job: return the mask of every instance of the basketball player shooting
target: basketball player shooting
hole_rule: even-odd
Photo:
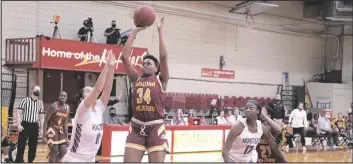
[[[240,121],[232,127],[227,137],[226,142],[223,149],[222,154],[224,162],[257,162],[252,160],[253,155],[252,151],[260,142],[261,136],[268,143],[273,153],[279,156],[283,155],[279,147],[271,136],[269,129],[267,128],[257,119],[261,112],[261,106],[254,100],[249,100],[245,107],[246,114],[246,118]],[[284,161],[282,162],[287,162],[283,156]]]
[[[80,98],[81,102],[76,110],[76,114],[73,120],[73,125],[72,136],[68,151],[64,157],[63,156],[62,162],[95,162],[95,157],[100,146],[103,132],[103,126],[102,115],[105,109],[109,99],[112,88],[114,72],[115,65],[116,63],[114,54],[109,54],[106,60],[106,64],[103,70],[99,76],[95,85],[94,88],[87,86],[82,89],[80,94]],[[103,95],[97,100],[98,96],[103,90]]]
[[[67,97],[67,93],[65,91],[61,91],[58,98],[58,101],[54,102],[50,107],[46,114],[45,120],[43,126],[43,134],[45,135],[43,138],[43,143],[49,144],[48,145],[50,150],[49,161],[49,162],[53,163],[52,162],[56,163],[61,161],[62,157],[66,154],[67,148],[67,144],[69,143],[68,136],[68,116],[70,112],[70,108],[69,108],[68,104],[66,104]]]
[[[122,60],[128,76],[133,85],[132,104],[133,117],[130,124],[129,133],[126,139],[124,158],[124,162],[141,162],[145,151],[147,150],[149,162],[164,162],[166,154],[167,145],[167,141],[165,136],[164,115],[163,109],[164,93],[166,91],[169,78],[169,73],[167,61],[167,53],[164,41],[163,31],[164,21],[164,16],[159,23],[157,21],[157,27],[159,34],[159,49],[160,57],[159,55],[160,62],[152,55],[146,55],[143,57],[142,70],[142,76],[137,72],[129,59],[134,39],[137,33],[144,28],[134,27],[124,47],[122,54]]]

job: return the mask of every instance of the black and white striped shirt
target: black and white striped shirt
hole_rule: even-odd
[[[25,97],[27,98],[22,99],[18,107],[18,109],[23,110],[22,117],[22,121],[28,122],[31,123],[38,123],[39,121],[39,114],[44,114],[44,109],[42,101],[38,100],[35,100],[30,97]]]

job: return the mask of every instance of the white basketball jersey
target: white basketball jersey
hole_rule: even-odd
[[[235,162],[257,162],[252,160],[253,151],[256,151],[256,147],[260,141],[261,138],[263,134],[262,125],[261,121],[257,120],[257,132],[255,133],[251,133],[248,128],[248,126],[246,122],[246,118],[239,121],[245,125],[244,129],[242,133],[237,137],[236,138],[230,151],[230,158]]]
[[[100,99],[99,99],[95,105],[86,110],[82,100],[77,110],[73,123],[73,127],[71,139],[70,144],[68,148],[68,153],[73,153],[89,158],[95,157],[98,150],[101,144],[103,133],[103,127],[102,114],[106,108]],[[92,111],[92,108],[94,108],[95,112]]]

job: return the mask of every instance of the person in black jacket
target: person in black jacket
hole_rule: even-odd
[[[111,23],[111,27],[106,29],[104,33],[104,36],[107,37],[106,44],[118,44],[118,40],[120,39],[120,29],[116,27],[116,22],[114,19]]]
[[[274,113],[273,117],[274,121],[282,127],[283,122],[285,118],[286,112],[285,107],[282,103],[281,101],[281,97],[278,93],[275,98],[275,101],[271,103],[270,102],[270,107],[272,108],[274,112],[272,113]]]
[[[281,127],[283,127],[283,122],[285,118],[286,113],[285,106],[282,104],[281,97],[278,93],[275,97],[275,101],[271,103],[269,103],[269,105],[273,110],[273,120]],[[278,136],[276,139],[279,144],[282,140],[283,136],[279,135]]]

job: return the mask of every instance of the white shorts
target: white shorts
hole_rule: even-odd
[[[91,157],[90,158],[79,154],[68,152],[64,155],[64,156],[62,160],[63,163],[70,162],[88,162],[92,163],[91,162],[95,163],[96,159],[95,156]]]

